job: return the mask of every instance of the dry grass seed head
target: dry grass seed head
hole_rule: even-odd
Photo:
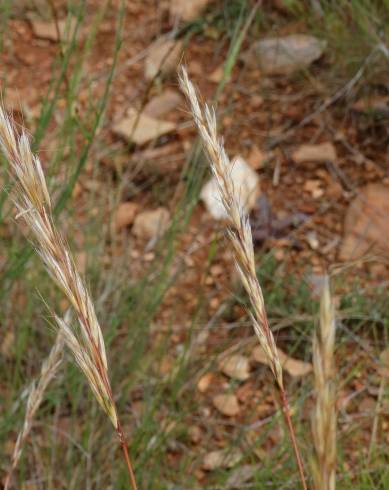
[[[37,250],[53,280],[65,294],[76,312],[78,320],[78,328],[71,328],[65,320],[56,317],[58,326],[77,363],[85,374],[98,401],[117,429],[117,415],[112,396],[108,375],[107,361],[104,341],[91,298],[77,270],[71,254],[63,238],[54,225],[50,198],[41,164],[39,158],[32,153],[28,138],[24,132],[18,138],[11,121],[0,107],[0,145],[9,162],[11,174],[15,180],[16,185],[14,198],[18,211],[18,216],[24,219],[34,236]]]
[[[327,276],[323,289],[320,308],[320,323],[318,331],[314,333],[313,346],[313,359],[316,402],[312,416],[312,429],[315,453],[312,463],[313,477],[316,490],[335,490],[336,464],[336,411],[335,370],[334,353],[336,328],[334,307],[331,297],[329,282]]]
[[[217,135],[216,113],[206,105],[202,108],[198,100],[195,89],[188,77],[186,70],[182,67],[179,80],[181,88],[188,100],[192,110],[193,117],[209,160],[211,170],[216,180],[220,197],[229,219],[228,235],[234,250],[235,260],[242,282],[250,299],[254,312],[251,316],[259,342],[266,355],[280,393],[285,418],[288,428],[303,489],[307,488],[305,480],[303,464],[292,421],[287,396],[284,388],[282,368],[273,335],[269,326],[262,291],[257,278],[251,229],[248,216],[240,199],[239,189],[235,189],[231,173],[232,166],[224,148],[223,142]]]
[[[229,220],[228,236],[233,247],[236,266],[243,284],[249,296],[254,312],[252,319],[255,331],[262,347],[267,357],[278,386],[283,390],[283,380],[282,369],[272,332],[269,328],[262,291],[257,278],[256,272],[254,250],[251,229],[248,216],[240,199],[239,190],[235,189],[231,174],[232,165],[225,150],[223,142],[217,135],[217,129],[216,116],[214,110],[206,105],[202,108],[200,104],[194,87],[188,77],[186,70],[182,67],[179,80],[181,88],[190,103],[192,114],[210,163],[211,170],[217,182],[218,190]]]

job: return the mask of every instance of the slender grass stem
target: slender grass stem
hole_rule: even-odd
[[[304,469],[301,453],[298,446],[296,437],[293,423],[291,417],[291,413],[286,391],[284,389],[280,389],[280,394],[284,417],[287,425],[294,453],[296,462],[298,468],[299,474],[303,489],[307,490],[307,485],[305,480]]]
[[[138,489],[131,461],[129,455],[126,441],[122,427],[120,423],[121,422],[118,422],[116,430],[118,435],[121,447],[126,464],[128,473],[131,486],[133,490],[137,490]]]

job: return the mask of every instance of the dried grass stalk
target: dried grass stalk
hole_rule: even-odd
[[[6,476],[4,484],[4,490],[8,489],[11,483],[12,476],[18,464],[23,451],[23,447],[31,430],[32,424],[39,407],[42,402],[43,396],[47,387],[56,374],[62,361],[62,355],[64,343],[64,339],[62,333],[58,332],[57,337],[49,355],[42,364],[40,375],[38,380],[31,383],[28,389],[28,396],[25,416],[22,430],[19,432],[12,455],[11,465]]]
[[[107,361],[103,336],[90,295],[76,268],[74,260],[64,239],[54,225],[51,202],[41,164],[39,158],[32,153],[27,135],[24,132],[18,137],[10,120],[0,107],[0,146],[10,165],[10,171],[15,180],[15,204],[18,210],[18,217],[22,217],[34,236],[37,250],[54,282],[58,285],[74,308],[78,321],[78,325],[70,325],[62,319],[55,317],[59,328],[78,365],[85,375],[97,400],[110,419],[118,435],[126,462],[132,487],[136,490],[136,484],[122,428],[118,416],[109,380]]]
[[[250,300],[254,313],[250,314],[259,342],[267,357],[279,391],[281,400],[303,487],[306,488],[302,460],[296,440],[295,433],[290,414],[290,410],[283,380],[282,366],[278,354],[274,338],[268,322],[262,291],[256,275],[255,259],[251,229],[248,216],[240,199],[239,189],[235,189],[233,180],[231,176],[232,165],[226,153],[222,139],[218,138],[215,110],[207,106],[202,107],[199,102],[195,88],[189,79],[186,70],[182,67],[179,80],[181,88],[189,102],[192,114],[205,150],[208,156],[212,173],[216,179],[221,200],[229,220],[228,237],[233,247],[236,265],[242,282]]]
[[[20,459],[25,442],[30,433],[35,415],[42,401],[44,393],[47,387],[56,374],[62,361],[62,356],[64,344],[64,339],[62,333],[58,332],[55,342],[48,357],[43,362],[39,378],[31,383],[28,389],[28,396],[25,417],[23,426],[18,435],[12,455],[11,465],[5,479],[4,490],[8,490],[11,483],[13,473],[17,466]]]
[[[316,402],[312,417],[312,429],[315,453],[312,464],[314,484],[316,490],[335,490],[336,464],[336,403],[334,349],[335,343],[335,319],[334,308],[331,296],[328,277],[326,277],[321,299],[320,312],[320,326],[313,339],[313,362]]]

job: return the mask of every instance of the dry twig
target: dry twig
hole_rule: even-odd
[[[78,326],[70,325],[66,321],[55,316],[59,328],[78,365],[85,375],[97,400],[110,419],[117,433],[126,463],[132,488],[137,488],[123,431],[119,419],[108,375],[108,367],[103,336],[90,295],[76,268],[74,260],[64,239],[54,225],[51,202],[41,164],[39,158],[32,153],[27,135],[24,132],[18,137],[10,120],[0,107],[0,146],[10,165],[10,171],[15,180],[15,204],[18,210],[18,217],[22,217],[35,237],[37,252],[42,259],[50,276],[65,294],[75,311],[78,321]]]
[[[283,381],[283,373],[274,338],[269,326],[262,291],[256,275],[255,259],[251,229],[248,216],[239,197],[239,189],[235,189],[231,174],[232,165],[227,155],[222,141],[217,134],[216,116],[214,110],[206,105],[201,107],[195,89],[188,77],[186,70],[182,68],[180,76],[180,85],[190,104],[192,114],[210,163],[211,170],[217,181],[220,197],[229,218],[228,236],[234,250],[236,264],[240,277],[252,304],[254,314],[250,314],[259,342],[267,357],[279,391],[285,418],[288,428],[303,488],[306,489],[304,473],[301,455],[297,443],[290,413],[290,409]]]

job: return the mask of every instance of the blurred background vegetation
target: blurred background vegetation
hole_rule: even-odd
[[[207,167],[183,100],[161,118],[175,125],[173,131],[140,144],[133,140],[135,126],[124,139],[114,128],[135,106],[138,122],[152,100],[169,90],[178,92],[175,67],[182,60],[204,97],[216,103],[221,130],[231,156],[241,154],[254,166],[270,208],[265,225],[258,205],[252,212],[253,228],[266,235],[256,242],[259,275],[278,345],[290,356],[309,364],[312,353],[312,335],[318,319],[318,285],[325,271],[330,273],[337,308],[338,456],[338,488],[388,489],[388,402],[384,353],[388,338],[388,230],[378,251],[372,241],[363,256],[339,259],[339,249],[346,237],[343,222],[350,205],[369,184],[385,186],[386,198],[370,207],[388,210],[388,115],[389,1],[280,0],[256,2],[242,0],[208,1],[192,15],[181,13],[178,1],[4,0],[0,6],[1,93],[4,106],[30,132],[34,149],[41,157],[55,204],[56,223],[64,231],[92,293],[107,345],[113,389],[128,437],[139,485],[141,489],[298,488],[296,470],[267,368],[251,358],[256,341],[242,305],[246,302],[223,237],[223,224],[213,219],[198,198],[207,176]],[[46,306],[61,314],[69,307],[60,292],[54,289],[33,248],[15,222],[11,183],[4,158],[0,167],[0,477],[4,476],[25,411],[26,388],[38,371],[53,342],[53,323]],[[127,489],[127,476],[110,424],[96,405],[84,378],[68,357],[47,391],[16,474],[15,489]],[[269,75],[251,54],[259,40],[304,33],[326,42],[324,54],[312,64],[287,74]],[[287,385],[302,450],[307,462],[312,451],[309,414],[312,407],[312,376],[287,376]],[[135,215],[163,207],[169,211],[169,225],[162,234],[134,232],[133,218],[126,215],[122,204],[135,203]],[[297,165],[292,153],[306,143],[330,142],[337,152],[337,161]],[[152,78],[144,72],[161,38],[183,43],[176,65],[165,71],[170,55],[163,57]],[[250,376],[243,382],[222,373],[219,360],[236,352],[250,359]],[[219,392],[234,394],[239,402],[239,413],[230,418],[216,409],[212,400]],[[204,458],[218,449],[234,456],[230,463],[208,468]],[[279,220],[292,218],[279,236],[271,212]],[[300,227],[293,224],[298,212],[309,218]]]

